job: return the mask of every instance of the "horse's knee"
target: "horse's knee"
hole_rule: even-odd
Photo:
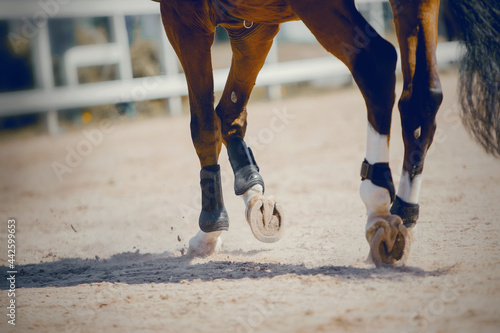
[[[215,111],[220,120],[221,126],[221,131],[222,139],[226,144],[233,139],[238,137],[243,138],[246,132],[247,124],[247,113],[246,106],[241,103],[246,103],[247,97],[232,91],[229,98],[230,102],[221,100]],[[240,103],[240,97],[242,101]]]
[[[434,119],[441,104],[443,99],[443,92],[438,78],[434,82],[421,84],[414,83],[412,89],[405,89],[399,101],[398,106],[401,113],[402,117],[409,116],[421,118],[429,118]]]
[[[437,112],[443,100],[443,94],[441,86],[439,82],[438,80],[438,84],[428,90],[428,102],[426,107],[423,111],[427,114],[431,114],[435,115]]]

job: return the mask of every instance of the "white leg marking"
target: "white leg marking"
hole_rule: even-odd
[[[401,218],[395,215],[391,215],[390,210],[391,198],[388,190],[382,187],[376,186],[369,180],[364,180],[361,184],[360,191],[361,197],[366,206],[368,218],[365,228],[365,235],[367,240],[370,245],[370,257],[376,266],[387,265],[397,265],[404,264],[409,254],[411,243],[411,234],[402,224]],[[368,123],[366,160],[371,164],[382,162],[385,163],[389,161],[389,139],[387,135],[382,135],[376,132],[372,126]]]
[[[223,231],[218,231],[207,233],[200,230],[195,236],[190,239],[189,243],[188,256],[207,256],[216,253],[220,251],[222,245],[222,241],[220,236]]]
[[[377,132],[372,126],[372,125],[368,123],[367,130],[367,146],[366,157],[367,161],[371,164],[382,162],[386,163],[389,162],[389,137],[386,135],[382,135]]]
[[[370,180],[366,180],[361,183],[360,190],[360,194],[363,201],[364,202],[369,216],[373,213],[388,213],[389,211],[391,201],[389,193],[387,189],[374,185]],[[387,135],[380,135],[368,122],[367,137],[367,145],[366,160],[371,164],[380,163],[378,162],[387,163],[389,160],[389,139]]]
[[[248,210],[248,204],[253,197],[257,195],[263,195],[263,188],[262,186],[257,184],[258,185],[255,185],[250,188],[244,193],[241,196]]]
[[[398,190],[398,196],[406,202],[410,203],[417,204],[418,202],[422,179],[422,174],[415,176],[411,182],[408,172],[402,170],[402,173]]]

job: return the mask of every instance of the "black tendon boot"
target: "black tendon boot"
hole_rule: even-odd
[[[263,179],[259,173],[259,169],[254,158],[251,150],[241,138],[235,138],[227,143],[227,149],[230,162],[235,176],[234,189],[236,195],[243,195],[248,189],[257,184],[261,185],[264,191],[264,183]]]
[[[200,182],[202,194],[202,210],[199,219],[199,226],[202,231],[207,233],[217,231],[228,230],[229,224],[229,220],[227,212],[224,206],[221,182],[220,165],[216,165],[208,166],[201,169],[200,176],[201,181]]]
[[[396,196],[396,199],[392,205],[390,210],[391,214],[394,214],[400,216],[406,228],[411,228],[415,226],[419,217],[419,204],[409,203],[405,202],[398,196]]]

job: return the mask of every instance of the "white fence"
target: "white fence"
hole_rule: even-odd
[[[162,31],[161,52],[166,74],[152,77],[133,78],[132,74],[128,39],[124,16],[130,15],[159,14],[159,4],[144,0],[1,0],[0,5],[0,20],[11,19],[22,19],[24,25],[21,30],[21,35],[11,37],[31,40],[33,65],[36,88],[32,90],[0,93],[0,116],[16,115],[41,112],[46,114],[48,131],[53,134],[58,132],[58,121],[57,110],[156,99],[168,99],[170,112],[176,114],[182,111],[181,96],[187,95],[187,87],[184,75],[179,73],[177,58],[163,32],[163,27],[159,26]],[[110,17],[113,36],[113,42],[108,44],[77,46],[67,51],[64,57],[67,86],[55,86],[47,20],[51,18],[102,17]],[[332,57],[325,57],[294,61],[277,62],[277,50],[274,46],[266,64],[258,77],[256,85],[268,87],[269,96],[276,98],[280,97],[279,85],[288,83],[340,77],[349,77],[350,73],[342,63]],[[119,80],[78,85],[77,72],[78,67],[105,64],[119,64]],[[453,43],[445,43],[438,46],[438,62],[442,65],[446,65],[456,60],[458,52],[457,46]],[[219,91],[223,89],[229,69],[214,70],[214,82],[215,90]],[[376,28],[380,28],[381,7],[371,12],[368,18]],[[367,2],[381,6],[381,0],[363,0],[358,2]]]

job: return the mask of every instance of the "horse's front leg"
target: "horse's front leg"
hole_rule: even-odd
[[[161,1],[161,11],[163,24],[168,37],[182,64],[188,85],[191,119],[190,125],[192,140],[201,165],[200,178],[202,205],[199,221],[200,232],[190,240],[188,255],[209,255],[217,251],[221,246],[220,234],[229,227],[229,219],[224,205],[221,184],[221,175],[218,159],[222,143],[220,120],[214,110],[213,77],[211,59],[211,48],[214,38],[215,27],[212,23],[207,8],[195,2],[177,0]]]
[[[227,147],[228,154],[235,178],[234,186],[235,194],[242,197],[246,206],[246,218],[255,237],[259,240],[265,242],[275,242],[282,236],[284,228],[284,217],[281,208],[272,197],[268,198],[264,196],[264,182],[252,152],[244,140],[247,123],[247,113],[246,106],[258,74],[272,45],[273,39],[279,29],[279,24],[262,24],[254,23],[250,28],[246,28],[240,22],[222,25],[227,29],[233,53],[232,63],[228,79],[222,96],[216,110],[221,120],[222,138]]]

